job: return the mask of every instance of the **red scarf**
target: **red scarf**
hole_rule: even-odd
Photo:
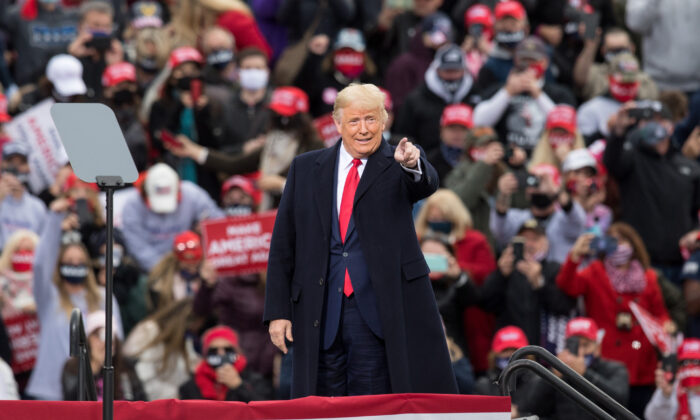
[[[692,416],[690,410],[689,398],[687,388],[700,385],[700,367],[695,365],[696,366],[690,366],[679,368],[678,375],[679,385],[677,388],[678,412],[677,410],[676,420],[692,420]]]
[[[203,398],[208,400],[225,401],[228,389],[225,385],[217,382],[216,377],[216,371],[203,360],[200,363],[196,369],[194,376],[195,382],[198,387]],[[244,370],[247,364],[246,358],[242,355],[238,353],[238,357],[233,367],[238,371],[239,374]]]

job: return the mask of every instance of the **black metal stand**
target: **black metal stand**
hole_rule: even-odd
[[[106,269],[105,300],[106,323],[105,330],[105,359],[103,369],[103,379],[104,383],[103,396],[103,420],[113,420],[114,386],[114,370],[112,356],[112,316],[113,308],[112,304],[113,288],[113,194],[115,189],[123,187],[124,183],[121,177],[117,176],[96,176],[97,185],[106,193],[106,257],[105,265]]]
[[[70,355],[78,359],[79,372],[78,381],[78,401],[96,401],[96,391],[90,361],[90,357],[87,350],[87,342],[80,309],[74,308],[71,314],[70,327]]]

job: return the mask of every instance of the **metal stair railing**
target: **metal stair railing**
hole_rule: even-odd
[[[524,369],[532,371],[555,388],[566,395],[592,415],[599,419],[612,420],[616,418],[630,420],[641,420],[627,409],[564,363],[553,354],[541,347],[535,346],[527,346],[517,350],[512,356],[509,363],[499,377],[498,382],[502,395],[509,396],[511,391],[510,386],[515,372]],[[558,377],[542,365],[525,357],[532,355],[541,358],[554,368],[558,370],[571,385]],[[617,416],[613,417],[593,402],[593,400]]]

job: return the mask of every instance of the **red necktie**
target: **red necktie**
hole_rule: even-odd
[[[353,159],[352,164],[353,165],[348,174],[345,183],[341,203],[339,214],[339,222],[341,241],[344,243],[350,219],[352,212],[354,196],[359,182],[359,176],[357,168],[362,164],[361,159]],[[347,267],[345,272],[344,291],[345,295],[349,297],[353,293],[353,289]]]

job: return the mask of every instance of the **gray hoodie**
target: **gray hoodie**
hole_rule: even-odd
[[[700,22],[700,3],[696,0],[627,0],[626,7],[626,23],[630,29],[640,34],[643,38],[643,70],[650,75],[658,85],[661,90],[671,90],[676,89],[686,92],[690,92],[700,89],[700,45],[697,41],[698,22]]]

